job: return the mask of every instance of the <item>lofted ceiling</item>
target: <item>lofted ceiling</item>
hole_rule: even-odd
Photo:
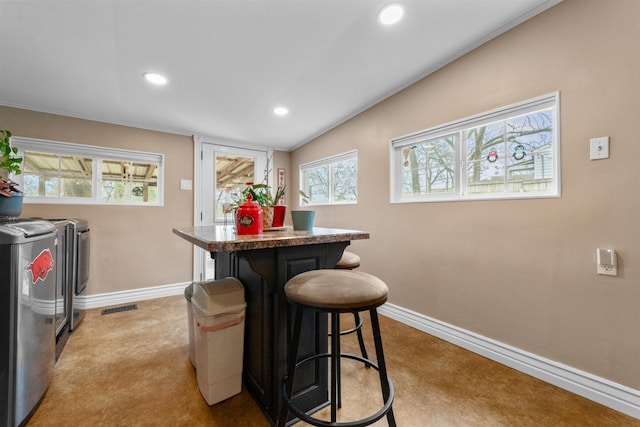
[[[0,105],[8,106],[232,142],[291,150],[325,132],[512,27],[556,4],[561,0],[89,0],[1,0],[0,11]],[[395,26],[384,27],[375,20],[378,11],[391,1],[404,5],[405,18]],[[166,75],[169,84],[159,87],[142,80],[142,74],[151,71]],[[282,117],[272,114],[275,106],[287,106],[291,113]]]

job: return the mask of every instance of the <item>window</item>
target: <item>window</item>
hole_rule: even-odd
[[[23,174],[15,177],[19,182],[25,195],[25,203],[88,204],[110,204],[163,205],[162,181],[163,155],[61,142],[12,137],[12,144],[19,149],[24,158]]]
[[[357,203],[357,151],[352,151],[322,160],[300,165],[300,187],[309,197],[309,204],[313,205],[328,204],[353,204]]]
[[[560,193],[558,112],[559,92],[544,96],[416,133],[391,140],[391,160],[392,202],[413,202],[542,197],[558,197]]]

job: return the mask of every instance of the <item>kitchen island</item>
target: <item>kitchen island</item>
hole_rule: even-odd
[[[351,240],[368,239],[370,234],[365,231],[322,228],[315,228],[311,231],[295,231],[290,227],[275,231],[267,231],[259,235],[237,235],[231,226],[206,226],[198,227],[173,228],[173,233],[210,252],[215,265],[215,278],[236,277],[243,283],[247,302],[243,374],[243,384],[253,396],[269,421],[275,426],[282,403],[280,391],[286,366],[287,345],[291,331],[291,315],[284,293],[284,285],[291,277],[306,271],[334,267]],[[328,380],[326,360],[304,364],[297,372],[293,395],[298,407],[310,413],[328,404]],[[301,340],[300,357],[327,352],[327,315],[311,313],[304,320],[303,330],[305,334]]]

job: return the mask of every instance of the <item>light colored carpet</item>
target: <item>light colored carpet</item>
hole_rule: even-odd
[[[209,407],[198,391],[195,372],[189,361],[186,302],[182,295],[137,303],[139,309],[101,315],[101,309],[89,310],[79,329],[72,334],[56,366],[52,383],[28,426],[179,426],[260,427],[270,425],[245,389],[238,395]],[[543,382],[389,319],[381,317],[382,333],[388,368],[396,390],[396,399],[393,406],[398,426],[423,426],[445,427],[454,426],[547,426],[640,427],[639,421]],[[340,420],[348,420],[375,412],[379,397],[376,372],[352,361],[343,364],[343,407]],[[357,354],[357,340],[354,334],[343,338],[343,349]],[[369,336],[369,321],[365,315],[365,337]],[[372,339],[367,339],[367,349],[373,354]],[[375,426],[386,426],[386,419],[381,419]]]

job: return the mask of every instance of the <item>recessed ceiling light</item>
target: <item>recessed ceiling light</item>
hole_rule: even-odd
[[[400,21],[404,14],[404,8],[399,4],[391,4],[384,7],[380,10],[378,14],[378,21],[384,25],[392,25]]]
[[[154,84],[159,85],[163,85],[167,83],[167,79],[163,76],[159,74],[155,73],[148,72],[143,74],[144,78],[148,81]]]
[[[279,116],[284,116],[288,114],[289,112],[289,110],[285,107],[276,107],[275,109],[274,107],[273,113]]]

